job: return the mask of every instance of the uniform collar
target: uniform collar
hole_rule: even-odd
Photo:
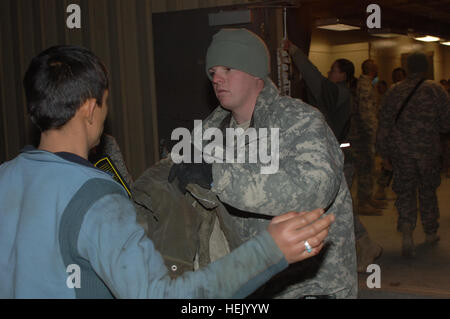
[[[95,168],[95,166],[87,160],[73,153],[67,152],[58,152],[54,153],[42,150],[40,150],[31,145],[27,145],[21,150],[21,154],[22,153],[37,151],[46,152],[52,154],[54,154],[63,159],[70,162],[89,167],[94,168]]]

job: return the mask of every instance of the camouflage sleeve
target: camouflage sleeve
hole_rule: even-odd
[[[311,93],[314,97],[315,101],[318,101],[320,104],[321,98],[322,81],[325,80],[323,76],[317,68],[317,67],[313,65],[306,55],[298,48],[292,55],[292,60],[304,79]]]
[[[360,87],[358,91],[359,112],[361,119],[364,124],[364,130],[369,133],[371,137],[375,138],[377,123],[377,116],[376,112],[377,108],[377,101],[372,85],[368,82],[365,81]],[[375,141],[373,139],[373,145]]]
[[[392,114],[390,114],[395,108],[395,106],[389,103],[393,100],[389,96],[390,92],[388,91],[383,99],[383,103],[380,110],[379,117],[379,123],[377,131],[376,140],[376,150],[380,155],[381,157],[385,158],[389,158],[389,151],[387,146],[388,138],[390,132],[392,127]]]
[[[316,110],[304,116],[288,129],[280,133],[279,158],[279,167],[277,172],[273,174],[261,174],[261,164],[238,163],[228,164],[213,163],[213,190],[223,202],[245,211],[270,215],[277,215],[288,210],[307,211],[318,208],[326,208],[332,203],[336,196],[341,182],[343,167],[343,155],[332,132],[325,123],[321,114]]]
[[[439,86],[437,92],[435,105],[437,105],[439,110],[438,124],[439,132],[444,133],[446,133],[450,131],[450,98],[443,88]]]

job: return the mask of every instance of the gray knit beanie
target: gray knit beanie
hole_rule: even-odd
[[[270,59],[267,47],[262,39],[252,32],[246,29],[222,29],[212,37],[213,39],[207,51],[206,60],[206,72],[211,81],[212,79],[208,71],[211,68],[215,66],[224,66],[242,71],[257,77],[263,79],[269,75],[270,71]]]
[[[428,67],[428,63],[427,58],[425,54],[420,52],[415,52],[407,56],[407,68],[409,73],[422,73],[427,71]]]

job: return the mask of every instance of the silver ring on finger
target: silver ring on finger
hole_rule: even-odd
[[[305,241],[304,245],[307,252],[310,253],[312,252],[312,248],[310,244],[309,245],[308,241]]]

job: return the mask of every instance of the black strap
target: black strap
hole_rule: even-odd
[[[64,263],[66,267],[71,264],[75,264],[79,266],[81,270],[80,278],[81,282],[81,288],[73,288],[77,298],[85,299],[106,298],[113,298],[112,294],[107,287],[94,271],[88,261],[80,256],[77,248],[78,238],[82,223],[85,215],[92,205],[101,198],[106,195],[113,194],[120,194],[127,198],[122,187],[116,182],[100,178],[93,178],[84,183],[81,187],[75,194],[66,207],[61,218],[59,234],[59,239],[60,249]]]
[[[425,80],[425,78],[424,78],[420,80],[408,96],[403,103],[399,111],[396,116],[395,120],[394,125],[398,123],[397,122],[404,109],[408,103],[411,98],[414,94],[418,88]]]

